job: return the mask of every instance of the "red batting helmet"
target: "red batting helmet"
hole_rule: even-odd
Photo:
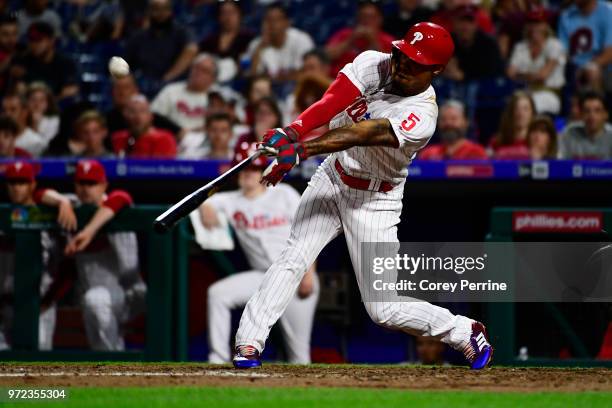
[[[442,26],[429,22],[423,22],[413,25],[403,39],[395,41],[392,44],[404,54],[414,61],[422,65],[446,65],[452,56],[454,51],[454,44],[450,34]]]
[[[257,150],[257,143],[250,143],[243,141],[237,145],[234,152],[234,156],[232,162],[232,166],[234,166],[242,161],[247,158]],[[253,160],[250,167],[253,167],[262,169],[267,166],[267,157],[263,155]]]

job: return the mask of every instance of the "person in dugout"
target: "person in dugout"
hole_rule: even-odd
[[[138,242],[135,232],[99,232],[120,211],[132,205],[133,201],[129,193],[121,190],[113,190],[107,193],[108,185],[105,170],[100,162],[93,160],[82,160],[77,163],[74,180],[76,197],[67,195],[54,195],[55,200],[47,200],[46,204],[61,207],[68,199],[72,206],[89,205],[97,208],[92,218],[75,234],[70,237],[64,249],[64,255],[74,257],[76,263],[77,277],[76,281],[82,305],[84,324],[91,349],[101,351],[123,351],[125,347],[121,325],[144,311],[146,290],[146,286],[141,277],[138,255]]]
[[[57,200],[59,195],[51,190],[37,189],[35,168],[27,161],[16,161],[6,166],[4,174],[9,200],[13,208],[10,216],[15,222],[24,218],[28,207],[46,203]],[[10,235],[0,231],[0,350],[6,350],[12,348],[12,331],[14,316],[15,243]],[[41,294],[46,293],[52,284],[61,255],[61,237],[56,232],[48,231],[41,231],[42,264],[43,268],[41,275],[40,290]],[[40,350],[52,350],[52,343],[56,320],[56,306],[54,301],[42,304],[39,319],[38,345]],[[76,227],[76,218],[71,209],[61,204],[57,222],[68,230]]]

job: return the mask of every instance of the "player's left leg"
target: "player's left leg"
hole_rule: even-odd
[[[87,335],[90,345],[93,350],[104,351],[122,351],[124,348],[124,342],[120,332],[118,317],[121,311],[124,302],[115,300],[111,289],[103,286],[96,286],[87,290],[84,295],[82,300],[83,306],[83,317]]]
[[[208,288],[207,306],[209,357],[209,362],[215,364],[221,364],[230,362],[231,358],[230,340],[231,330],[231,310],[245,305],[250,298],[261,284],[264,278],[264,272],[260,271],[249,271],[232,275],[218,281]]]
[[[256,294],[250,299],[245,307],[236,336],[237,354],[234,359],[234,365],[238,368],[249,368],[260,366],[259,355],[263,350],[271,328],[282,315],[295,294],[300,282],[307,270],[316,259],[321,251],[330,241],[341,233],[341,228],[338,211],[334,200],[337,189],[331,181],[332,169],[323,163],[311,179],[301,199],[292,224],[290,235],[286,247],[265,274],[264,279]]]
[[[54,302],[49,308],[40,314],[39,319],[39,350],[51,350],[53,346],[53,338],[56,322],[56,305]]]
[[[401,207],[401,191],[396,191],[400,186],[387,194],[349,189],[342,190],[345,196],[342,221],[349,251],[366,310],[374,322],[384,327],[403,331],[415,335],[435,337],[466,354],[469,359],[473,360],[473,342],[477,341],[476,348],[483,346],[484,327],[474,327],[475,321],[464,316],[454,315],[447,309],[422,301],[393,302],[386,300],[383,293],[373,301],[365,295],[369,288],[365,286],[371,283],[372,269],[362,267],[362,242],[386,243],[383,247],[384,256],[394,257],[399,249],[397,234],[397,225],[400,221]],[[484,356],[485,364],[489,362],[492,352]]]
[[[296,294],[279,320],[283,335],[287,353],[287,358],[289,363],[298,364],[308,364],[311,362],[310,343],[313,322],[319,295],[320,286],[317,274],[315,272],[313,292],[307,298],[300,298]]]

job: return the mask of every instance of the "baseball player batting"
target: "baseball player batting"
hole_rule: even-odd
[[[360,246],[361,242],[379,242],[398,243],[397,230],[402,209],[402,199],[408,166],[416,153],[426,145],[435,130],[438,111],[432,80],[443,71],[455,50],[450,34],[443,28],[433,23],[419,23],[410,28],[404,39],[393,42],[393,54],[365,51],[344,67],[321,99],[306,110],[287,128],[269,130],[264,136],[261,148],[277,157],[263,174],[262,182],[275,186],[295,165],[314,155],[331,153],[316,171],[303,194],[294,219],[286,248],[268,270],[260,287],[245,307],[236,336],[236,349],[233,361],[236,368],[252,368],[261,366],[260,356],[272,326],[282,314],[292,298],[303,275],[321,251],[334,237],[344,233],[359,287],[363,298],[365,277],[372,271],[362,269]],[[374,322],[384,327],[403,331],[415,335],[435,337],[463,353],[473,369],[482,369],[490,363],[493,353],[483,324],[426,302],[364,302],[365,308]],[[330,131],[315,140],[300,142],[301,136],[329,121]]]
[[[206,228],[219,226],[218,213],[224,214],[228,219],[252,269],[229,276],[213,284],[208,291],[208,299],[209,363],[229,363],[232,355],[230,346],[231,310],[245,305],[264,279],[264,273],[283,250],[290,233],[291,222],[295,214],[300,198],[298,192],[290,186],[282,183],[275,188],[267,188],[259,183],[261,175],[267,164],[266,156],[260,156],[248,167],[241,172],[238,177],[239,190],[219,193],[215,194],[200,207],[201,220]],[[319,292],[319,283],[313,265],[305,275],[280,319],[280,326],[285,342],[288,362],[295,364],[307,364],[311,362],[310,351],[310,338]],[[238,147],[234,160],[235,164],[245,159],[257,149],[255,145],[244,142]]]

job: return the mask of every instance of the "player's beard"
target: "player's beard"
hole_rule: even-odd
[[[447,129],[445,130],[441,130],[439,135],[442,142],[446,144],[451,144],[464,137],[465,136],[465,132],[463,130],[459,129]]]

